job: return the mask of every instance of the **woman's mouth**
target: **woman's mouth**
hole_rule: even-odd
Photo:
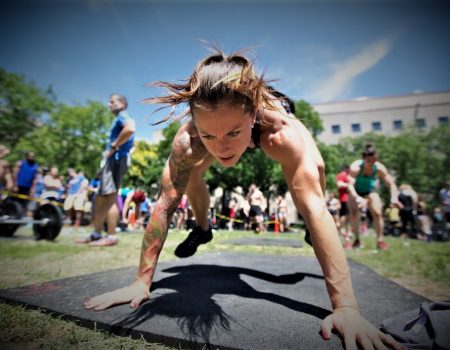
[[[232,159],[234,156],[228,156],[224,157],[220,156],[219,159],[223,161],[227,161]]]

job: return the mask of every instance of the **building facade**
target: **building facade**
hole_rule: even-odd
[[[375,98],[359,98],[354,100],[325,103],[313,105],[314,109],[319,113],[323,121],[324,131],[318,135],[318,139],[327,144],[335,144],[343,137],[355,137],[369,132],[373,132],[388,135],[395,136],[406,128],[413,126],[424,130],[428,130],[439,125],[449,123],[450,115],[450,91],[430,93],[421,93],[399,96]]]

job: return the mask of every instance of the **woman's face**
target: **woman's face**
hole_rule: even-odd
[[[369,154],[364,157],[364,160],[367,164],[372,165],[377,161],[377,155],[375,154]]]
[[[209,110],[196,108],[193,112],[193,118],[200,137],[207,150],[225,167],[230,167],[236,164],[249,145],[251,140],[251,131],[256,117],[248,113],[240,107],[229,105],[220,105],[213,110]]]

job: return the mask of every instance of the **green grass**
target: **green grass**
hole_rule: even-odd
[[[348,257],[370,267],[387,278],[399,278],[413,276],[430,280],[432,282],[450,282],[450,243],[427,243],[422,241],[389,237],[385,238],[391,248],[385,252],[374,252],[375,240],[375,236],[365,237],[365,247],[358,252],[352,252],[348,253]]]
[[[91,248],[73,243],[80,232],[66,228],[55,242],[39,241],[34,240],[30,229],[22,228],[10,239],[0,239],[0,263],[3,269],[0,278],[0,288],[9,288],[21,286],[128,266],[138,266],[140,248],[143,232],[135,232],[120,234],[120,243],[113,247]],[[179,345],[173,348],[147,342],[143,339],[137,340],[116,336],[100,331],[89,330],[78,325],[35,310],[28,310],[22,307],[0,303],[0,339],[2,339],[2,349],[61,349],[179,349]],[[376,252],[374,234],[363,237],[363,249],[346,253],[349,258],[368,266],[380,274],[432,299],[450,299],[450,243],[428,243],[412,240],[405,241],[399,238],[387,237],[386,240],[392,248],[386,252]],[[215,234],[213,242],[199,248],[198,254],[210,251],[228,251],[254,254],[277,255],[292,255],[315,256],[312,248],[305,244],[302,249],[285,247],[257,246],[242,246],[230,244],[229,240],[239,238],[256,236],[253,232],[236,231],[232,232],[220,231]],[[178,243],[186,237],[186,232],[172,231],[169,235],[160,257],[160,261],[174,259],[173,251]],[[303,241],[303,233],[274,235],[273,233],[261,233],[260,237],[284,239],[298,239]]]

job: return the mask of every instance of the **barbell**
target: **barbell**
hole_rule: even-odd
[[[57,237],[61,230],[63,225],[63,215],[60,209],[53,204],[47,203],[39,206],[34,212],[33,218],[23,217],[24,210],[19,202],[13,201],[6,201],[0,205],[0,236],[11,237],[21,225],[33,224],[33,229],[34,237],[38,240],[42,239],[53,240]]]

